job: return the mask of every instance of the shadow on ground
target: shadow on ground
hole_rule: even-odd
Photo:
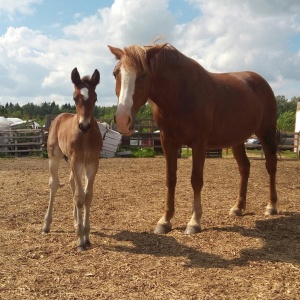
[[[167,235],[159,235],[145,232],[141,233],[126,231],[122,231],[114,235],[107,235],[100,232],[92,233],[98,236],[111,238],[117,241],[128,241],[132,243],[133,247],[116,245],[108,247],[110,250],[138,254],[146,254],[161,257],[184,257],[188,259],[186,267],[217,268],[226,268],[248,264],[251,261],[261,261],[280,262],[300,264],[300,213],[285,213],[276,218],[272,218],[256,221],[256,226],[252,229],[247,229],[237,226],[208,229],[219,231],[239,233],[243,236],[252,238],[261,239],[263,242],[263,247],[259,248],[241,248],[239,257],[227,260],[217,255],[200,251],[194,247],[190,247],[178,242],[174,237]]]

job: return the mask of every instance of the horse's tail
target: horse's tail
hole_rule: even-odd
[[[281,133],[279,129],[277,127],[275,131],[273,131],[273,130],[266,133],[266,134],[264,137],[267,144],[270,150],[271,154],[280,154],[279,146],[281,142]]]
[[[282,151],[280,147],[279,147],[282,143],[282,136],[281,132],[277,127],[276,129],[276,144],[277,148],[276,150],[277,154],[279,154],[281,156]]]

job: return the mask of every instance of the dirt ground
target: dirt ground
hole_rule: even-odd
[[[94,199],[91,212],[91,236],[92,248],[79,254],[76,250],[76,240],[72,216],[72,200],[68,183],[69,169],[67,162],[61,162],[60,176],[63,187],[59,189],[54,207],[52,230],[48,235],[41,235],[41,228],[49,197],[48,178],[48,159],[36,158],[0,159],[0,299],[181,299],[300,299],[300,161],[279,161],[277,183],[279,199],[279,215],[270,217],[264,217],[264,210],[268,200],[268,179],[263,160],[251,159],[251,175],[249,181],[247,213],[242,217],[230,217],[228,213],[236,198],[238,188],[239,176],[234,158],[206,159],[203,201],[202,233],[190,236],[183,234],[185,227],[191,216],[192,202],[192,191],[190,185],[191,159],[179,159],[176,199],[176,214],[173,220],[173,230],[167,235],[153,235],[153,230],[163,211],[166,192],[165,183],[165,162],[163,157],[141,159],[118,158],[101,160],[94,188]]]

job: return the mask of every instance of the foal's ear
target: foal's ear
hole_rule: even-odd
[[[96,68],[91,78],[91,81],[94,86],[98,85],[100,81],[100,74],[98,70]]]
[[[71,79],[73,83],[75,86],[79,86],[81,82],[80,76],[78,71],[76,67],[72,70],[71,75]]]
[[[120,60],[124,53],[124,51],[118,48],[113,47],[109,45],[108,46],[108,47],[112,54],[114,54],[117,60]]]
[[[150,48],[149,48],[146,50],[147,56],[148,61],[156,54],[162,50],[168,43],[163,43],[165,44],[157,45],[157,44],[154,46]]]

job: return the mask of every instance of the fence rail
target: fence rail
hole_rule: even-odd
[[[44,131],[41,129],[14,129],[10,130],[6,130],[0,131],[0,156],[12,156],[29,155],[33,153],[40,154],[42,155],[43,150],[44,138]]]
[[[43,151],[47,142],[48,130],[47,130],[53,118],[52,116],[48,118],[48,127],[41,129],[14,129],[0,131],[0,156],[12,156],[29,155],[33,153],[42,154]],[[160,140],[160,133],[153,119],[142,119],[137,121],[135,128],[135,132],[132,136],[128,137],[123,136],[120,148],[128,150],[134,147],[144,148],[143,147],[153,148],[157,152],[163,152]],[[294,151],[296,156],[300,154],[300,133],[296,132],[284,132],[281,138],[281,142],[278,147],[280,151],[289,150]],[[210,149],[206,152],[207,157],[222,157],[222,149]],[[246,143],[244,144],[248,150],[255,149],[261,150],[262,148],[260,144]],[[107,122],[113,130],[116,130],[115,125],[112,120],[107,120]],[[187,148],[185,145],[183,148]],[[262,150],[262,156],[264,155]]]

